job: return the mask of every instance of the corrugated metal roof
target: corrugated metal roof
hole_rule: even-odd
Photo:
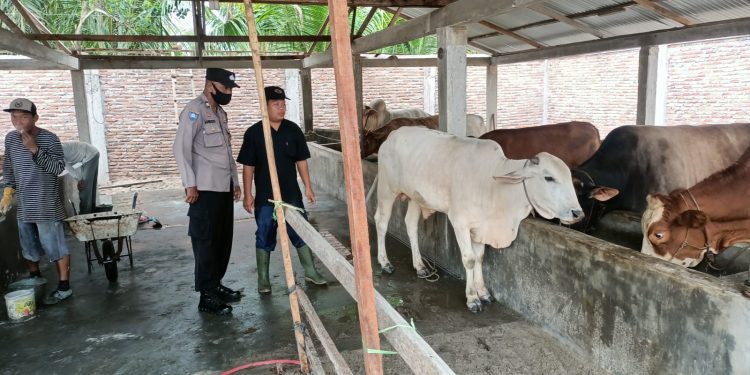
[[[634,2],[626,0],[550,0],[541,4],[546,7],[554,10],[595,29],[608,37],[621,36],[681,27],[682,24]],[[491,16],[484,20],[547,46],[556,46],[597,39],[597,37],[529,9],[519,8],[507,13]],[[658,6],[678,14],[695,24],[723,21],[750,17],[750,0],[651,0]],[[493,36],[475,40],[474,42],[492,49],[494,53],[502,54],[534,49],[528,44],[506,35],[498,34]],[[467,25],[468,38],[490,34],[492,30],[478,24]],[[431,8],[404,8],[402,14],[415,18],[436,10]]]

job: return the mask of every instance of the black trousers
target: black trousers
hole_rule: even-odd
[[[216,288],[226,273],[230,257],[233,237],[233,194],[230,188],[230,192],[199,191],[198,201],[190,205],[188,212],[189,220],[189,228],[188,233],[191,239],[195,260],[195,291],[209,291]]]

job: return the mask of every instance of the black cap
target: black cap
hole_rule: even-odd
[[[283,89],[277,86],[268,86],[264,88],[265,92],[266,100],[272,100],[289,99],[288,96],[287,98]]]
[[[235,74],[232,72],[224,69],[218,68],[207,68],[205,78],[210,81],[218,82],[222,84],[227,88],[231,88],[240,87],[235,82]]]

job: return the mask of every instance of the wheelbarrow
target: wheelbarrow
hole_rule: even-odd
[[[118,277],[117,265],[124,250],[126,251],[125,255],[129,258],[130,267],[133,267],[131,236],[137,231],[139,218],[142,212],[134,210],[126,210],[122,211],[116,211],[78,215],[65,219],[76,238],[80,241],[84,242],[88,268],[90,274],[94,260],[103,266],[107,277],[110,282],[115,282]],[[101,253],[97,242],[101,240]],[[115,250],[115,241],[118,245]]]

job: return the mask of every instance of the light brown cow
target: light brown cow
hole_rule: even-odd
[[[408,126],[423,126],[432,129],[437,129],[439,122],[439,116],[434,116],[415,118],[397,118],[392,120],[385,125],[372,131],[366,130],[363,131],[361,150],[361,157],[364,158],[372,154],[377,153],[382,144],[391,132],[401,127]]]
[[[482,135],[479,139],[491,139],[498,143],[502,148],[506,156],[512,159],[526,159],[532,157],[540,152],[547,152],[561,159],[570,168],[575,168],[590,158],[597,150],[601,144],[600,136],[596,127],[589,122],[570,122],[522,128],[494,130]]]
[[[736,163],[727,168],[712,175],[690,188],[676,190],[668,195],[654,194],[647,197],[648,206],[642,217],[642,228],[644,235],[642,253],[646,254],[688,267],[694,267],[705,257],[714,255],[737,243],[750,241],[750,165],[750,148],[748,148]]]

